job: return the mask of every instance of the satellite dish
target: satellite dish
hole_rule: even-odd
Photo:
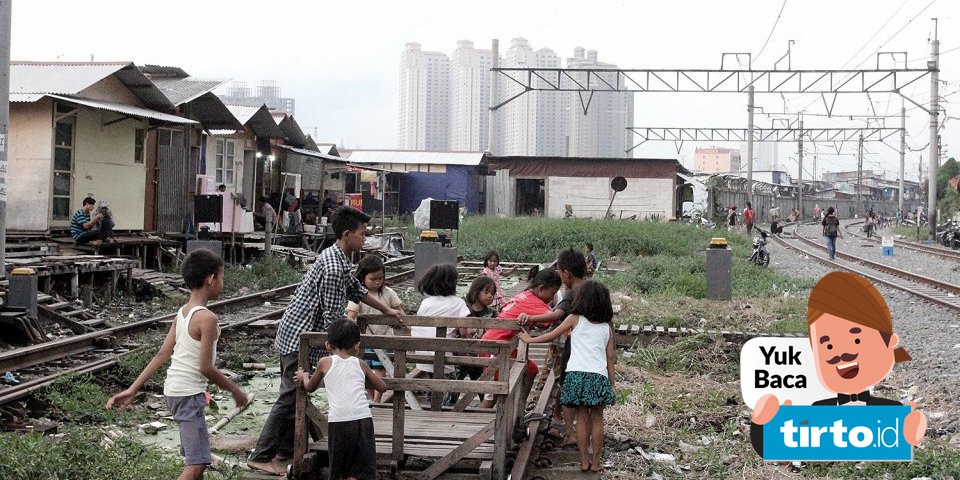
[[[615,192],[619,192],[623,191],[627,187],[627,183],[626,179],[622,176],[616,176],[611,182],[611,187]]]

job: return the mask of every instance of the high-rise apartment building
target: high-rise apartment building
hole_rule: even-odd
[[[633,125],[634,104],[632,94],[596,92],[592,94],[571,92],[565,94],[563,101],[564,137],[565,155],[584,157],[626,157],[631,138],[625,127]],[[598,54],[596,50],[585,51],[582,47],[576,47],[572,58],[567,59],[567,69],[616,69],[617,65],[598,62]],[[604,81],[614,86],[618,85],[618,76],[614,73],[604,74]],[[586,72],[581,80],[582,85],[587,83]],[[591,83],[595,83],[597,79],[591,79]],[[583,114],[586,106],[587,113]]]
[[[739,150],[712,146],[708,148],[696,148],[694,158],[694,170],[699,173],[725,173],[740,174],[742,170],[740,152]]]
[[[422,51],[420,43],[406,43],[406,49],[401,57],[400,68],[400,93],[398,143],[398,148],[413,150],[446,150],[450,148],[450,59],[443,53]]]
[[[754,142],[754,161],[753,170],[758,171],[764,171],[785,170],[784,166],[780,164],[778,154],[778,142]],[[747,143],[742,143],[740,147],[740,152],[745,154],[747,150]],[[743,170],[746,171],[747,167],[747,158],[742,159]]]
[[[544,92],[532,91],[519,96],[503,107],[503,137],[500,143],[503,149],[496,154],[509,155],[552,156],[562,154],[562,127],[560,113],[560,94],[556,92]],[[527,40],[522,38],[513,38],[502,63],[503,68],[560,68],[560,57],[550,49],[541,49],[534,51]],[[521,92],[523,88],[517,83],[501,77],[500,88],[502,92],[501,98],[510,98]],[[534,82],[543,82],[542,78]]]
[[[482,151],[488,149],[490,90],[492,59],[492,50],[475,49],[473,42],[461,39],[450,60],[451,97],[450,112],[450,150],[459,151]]]

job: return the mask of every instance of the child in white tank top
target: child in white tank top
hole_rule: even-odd
[[[366,392],[366,383],[370,384],[377,391],[383,393],[387,388],[383,380],[375,374],[368,364],[357,357],[360,352],[360,331],[357,324],[348,320],[337,320],[328,326],[328,340],[325,347],[331,355],[320,359],[312,376],[307,375],[303,370],[298,370],[294,377],[295,383],[303,385],[308,392],[316,391],[322,379],[328,396],[328,446],[330,462],[330,478],[350,478],[376,480],[376,447],[372,416]]]
[[[206,466],[212,462],[208,433],[205,421],[206,387],[209,380],[231,393],[237,406],[244,407],[250,402],[249,397],[215,367],[216,349],[220,331],[217,316],[205,308],[207,302],[218,298],[223,288],[223,260],[209,250],[196,250],[186,257],[181,270],[186,286],[191,289],[190,300],[179,311],[158,352],[129,388],[113,396],[106,404],[107,408],[117,407],[124,408],[132,402],[141,387],[167,360],[171,362],[164,385],[164,393],[168,407],[179,426],[182,452],[185,460],[185,468],[179,479],[201,479]]]
[[[551,341],[571,330],[571,356],[566,368],[566,374],[561,390],[561,405],[576,409],[576,435],[582,471],[599,472],[603,470],[601,457],[603,441],[603,409],[615,403],[615,367],[616,355],[611,324],[613,313],[609,290],[602,284],[592,279],[581,284],[575,292],[570,314],[560,326],[548,333],[534,338],[525,332],[520,333],[521,339],[528,343],[543,343]]]

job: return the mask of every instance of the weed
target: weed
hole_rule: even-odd
[[[97,430],[85,430],[69,426],[61,426],[61,435],[52,437],[35,434],[0,434],[0,451],[4,452],[4,461],[0,463],[0,478],[11,480],[29,480],[43,478],[55,479],[126,480],[154,480],[177,478],[182,468],[182,460],[170,455],[165,455],[158,450],[140,444],[131,439],[120,438],[109,448],[98,447],[104,435]],[[231,479],[241,479],[239,471],[227,471],[218,478]]]
[[[121,388],[125,388],[133,383],[157,352],[155,348],[151,346],[120,357],[112,368],[107,371],[107,378]],[[141,391],[155,392],[161,393],[163,389],[163,379],[166,371],[170,364],[169,360],[158,368],[158,374],[153,375],[141,388]]]
[[[234,296],[244,287],[252,291],[265,290],[301,282],[303,273],[289,266],[282,260],[271,256],[260,258],[242,267],[227,266],[224,276],[224,296]]]
[[[93,423],[98,424],[122,420],[128,416],[128,412],[115,410],[106,410],[105,405],[110,396],[97,382],[92,374],[68,374],[59,378],[42,392],[45,400],[51,404],[55,416],[62,419],[67,419],[74,423]]]

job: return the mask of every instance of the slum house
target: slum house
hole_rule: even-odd
[[[201,148],[206,132],[213,130],[239,131],[245,128],[233,115],[213,90],[224,84],[226,80],[209,80],[192,77],[180,68],[146,65],[139,68],[176,107],[179,114],[198,123],[180,127],[163,127],[147,132],[146,174],[145,229],[164,233],[183,232],[192,221],[194,208],[194,197],[197,192],[196,176],[200,171]]]
[[[143,230],[145,226],[147,165],[146,140],[149,130],[190,125],[196,121],[174,115],[174,104],[131,62],[11,62],[10,75],[9,177],[7,229],[33,231],[67,230],[73,213],[80,207],[84,197],[91,196],[101,201],[109,201],[118,230]]]
[[[284,169],[285,188],[294,188],[294,181],[298,185],[296,197],[300,199],[302,218],[305,223],[316,224],[316,218],[322,215],[322,203],[324,199],[329,198],[336,203],[344,196],[341,174],[349,169],[346,161],[338,156],[307,148],[300,148],[284,145],[279,147],[285,154]]]
[[[507,156],[488,158],[490,171],[497,171],[491,180],[492,188],[487,196],[491,214],[518,215],[544,215],[551,218],[563,218],[567,213],[568,204],[573,217],[603,218],[609,208],[612,215],[618,218],[657,219],[666,220],[672,217],[681,203],[677,186],[685,182],[678,178],[678,173],[690,173],[673,159],[604,158]],[[610,184],[615,177],[625,177],[627,187],[616,195]]]
[[[384,199],[396,194],[399,214],[412,213],[420,204],[423,199],[455,200],[470,213],[481,213],[485,211],[483,198],[485,190],[486,154],[482,152],[416,151],[384,150],[342,150],[349,163],[355,166],[382,170],[386,175],[378,175],[376,171],[348,172],[344,180],[346,193],[365,202],[375,201],[374,208],[363,207],[365,211],[374,212],[381,210],[372,193],[378,177],[386,177],[386,185],[379,188],[386,192]],[[386,212],[391,213],[389,201]],[[389,175],[393,171],[400,175]]]

